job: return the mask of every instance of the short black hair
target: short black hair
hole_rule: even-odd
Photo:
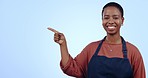
[[[111,6],[116,7],[121,13],[122,18],[124,14],[124,13],[123,9],[121,5],[115,2],[110,2],[108,3],[103,7],[102,12],[102,16],[103,18],[103,13],[105,8]]]

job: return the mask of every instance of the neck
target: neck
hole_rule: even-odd
[[[121,43],[121,39],[120,35],[107,35],[106,40],[108,43],[113,44],[120,44]]]

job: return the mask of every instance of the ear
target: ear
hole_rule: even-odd
[[[123,26],[124,21],[124,17],[122,17],[121,21],[122,20],[121,26],[122,24]]]

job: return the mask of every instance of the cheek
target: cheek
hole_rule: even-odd
[[[120,25],[124,22],[121,20],[117,20],[116,23]]]
[[[102,25],[105,26],[106,22],[105,20],[102,20]]]
[[[105,30],[106,30],[106,26],[107,22],[103,20],[102,21],[102,25]]]
[[[123,21],[119,20],[116,22],[120,23]]]

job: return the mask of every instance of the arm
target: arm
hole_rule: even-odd
[[[69,55],[67,46],[65,38],[64,39],[63,44],[60,44],[61,56],[61,62],[64,67],[67,63],[69,59]],[[63,36],[64,38],[64,35]]]
[[[61,55],[61,60],[60,64],[61,68],[65,74],[69,75],[70,76],[81,77],[85,75],[86,76],[85,72],[86,74],[87,60],[87,52],[89,48],[83,50],[82,53],[81,53],[74,59],[72,58],[68,52],[68,50],[66,40],[64,36],[64,34],[60,33],[57,31],[51,28],[47,28],[50,30],[55,33],[54,36],[54,41],[60,45]]]
[[[142,56],[140,52],[136,46],[130,46],[129,49],[130,47],[129,51],[130,50],[132,54],[131,55],[131,62],[133,70],[133,75],[134,77],[132,78],[146,78],[146,75],[144,63]]]
[[[48,30],[50,30],[55,33],[54,36],[54,41],[60,45],[61,55],[61,62],[64,67],[67,63],[69,59],[69,55],[67,45],[66,40],[64,36],[65,35],[61,33],[56,30],[49,27],[48,26]]]
[[[141,54],[139,53],[140,54],[136,57],[134,58],[137,60],[135,60],[133,68],[135,70],[133,72],[134,78],[146,78],[145,69],[143,60]]]

